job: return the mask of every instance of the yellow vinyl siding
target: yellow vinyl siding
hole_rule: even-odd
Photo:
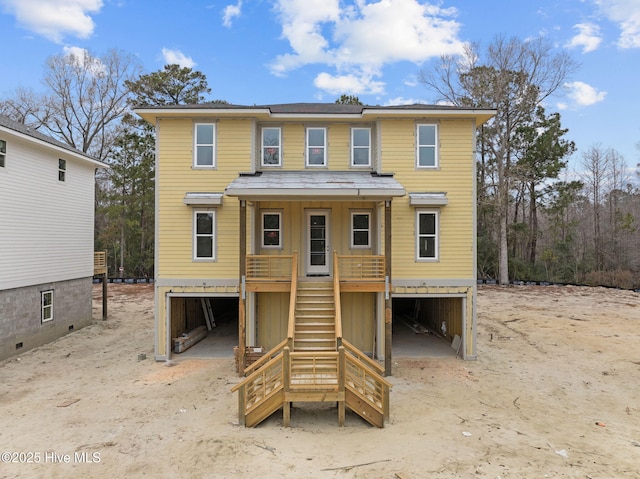
[[[290,293],[257,293],[257,342],[256,346],[264,347],[268,350],[272,348],[282,341],[287,335]]]
[[[310,122],[308,123],[287,123],[274,125],[282,128],[283,157],[282,169],[293,171],[315,168],[306,168],[306,127],[313,127],[326,128],[327,140],[327,169],[343,171],[350,169],[351,157],[351,129],[355,127],[370,128],[373,132],[374,126],[370,124],[354,123],[322,123]],[[261,124],[260,127],[270,126],[267,124]],[[370,142],[374,142],[373,134]]]
[[[304,125],[297,123],[292,124],[286,124],[282,126],[283,158],[282,168],[286,170],[303,170],[305,167],[305,130]]]
[[[375,350],[374,341],[374,336],[376,320],[376,293],[345,293],[341,295],[341,308],[343,332],[343,337],[361,350],[367,353],[371,353]]]
[[[222,207],[211,208],[216,214],[216,261],[193,261],[193,211],[208,208],[184,205],[183,200],[186,192],[224,192],[225,187],[237,177],[239,171],[251,170],[252,122],[248,120],[223,120],[216,122],[217,155],[215,169],[192,169],[193,135],[193,120],[161,120],[158,138],[159,154],[162,160],[158,167],[159,208],[158,235],[157,243],[160,252],[157,264],[158,278],[238,278],[238,240],[237,235],[239,220],[238,199],[224,196]]]
[[[407,191],[407,196],[393,200],[392,206],[393,250],[393,277],[405,279],[416,278],[474,278],[473,249],[474,245],[473,228],[474,211],[473,194],[474,189],[473,124],[470,120],[439,121],[439,167],[435,169],[416,169],[415,134],[417,121],[409,120],[382,121],[382,139],[383,171],[391,171]],[[409,207],[409,196],[410,192],[446,192],[448,205],[439,208],[439,242],[438,261],[416,261],[416,209],[438,209],[434,207]]]

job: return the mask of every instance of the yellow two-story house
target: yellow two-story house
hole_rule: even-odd
[[[445,334],[449,340],[460,338],[459,352],[464,359],[476,358],[476,196],[475,145],[476,128],[494,115],[495,111],[428,105],[382,106],[302,103],[255,106],[208,104],[138,108],[135,112],[156,126],[157,142],[156,177],[156,360],[167,360],[172,355],[172,338],[203,322],[207,311],[188,305],[197,300],[232,300],[237,307],[240,368],[244,367],[245,346],[286,349],[292,354],[336,350],[345,346],[364,363],[373,357],[384,364],[380,372],[391,374],[393,310],[403,301],[410,300],[422,322]],[[258,367],[275,356],[267,355]]]

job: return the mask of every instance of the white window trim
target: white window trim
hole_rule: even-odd
[[[327,145],[328,129],[325,127],[307,127],[305,133],[306,137],[305,166],[311,168],[325,168],[328,166],[327,157]],[[319,165],[309,163],[309,152],[310,148],[309,141],[309,134],[311,130],[323,130],[324,134],[323,155],[323,164]]]
[[[67,161],[64,159],[59,158],[58,161],[58,180],[61,182],[66,182],[67,165]]]
[[[47,290],[45,291],[41,291],[41,324],[52,321],[54,318],[54,294],[53,290]],[[51,300],[50,305],[45,306],[45,296],[50,294]],[[50,316],[45,320],[45,311],[49,311]]]
[[[261,128],[261,161],[261,166],[266,168],[273,167],[281,167],[283,162],[282,136],[282,128],[273,126],[265,126]],[[265,148],[264,139],[264,129],[273,129],[278,130],[278,147],[277,145],[278,153],[278,164],[268,164],[264,162],[264,152]],[[268,147],[273,148],[273,145]]]
[[[416,168],[419,169],[435,169],[439,168],[439,125],[436,123],[418,123],[416,126]],[[435,128],[435,145],[422,145],[419,143],[420,139],[419,130],[421,126],[431,126]],[[426,166],[420,165],[420,146],[425,146],[434,147],[434,165],[430,165]]]
[[[371,167],[372,148],[371,143],[372,141],[371,128],[367,127],[352,127],[351,130],[351,167],[358,168],[366,168]],[[368,130],[368,148],[367,146],[368,154],[368,160],[366,164],[355,164],[355,157],[354,153],[356,149],[364,149],[364,147],[355,147],[354,134],[355,130]]]
[[[0,139],[0,167],[6,167],[6,140],[4,140]]]
[[[215,169],[217,164],[216,144],[217,142],[217,131],[216,124],[212,122],[198,122],[193,124],[193,168],[202,169]],[[212,165],[202,165],[198,164],[198,151],[197,147],[200,145],[205,146],[212,146],[213,151],[212,156]],[[198,143],[197,132],[197,128],[202,125],[211,126],[213,130],[212,135],[213,141],[211,144],[205,143]]]
[[[267,210],[261,212],[261,247],[265,249],[283,249],[283,240],[282,236],[283,232],[283,226],[282,222],[283,216],[281,211]],[[279,245],[266,245],[264,241],[264,235],[265,231],[264,224],[264,219],[265,215],[274,215],[279,217],[279,227],[278,231]]]
[[[440,218],[439,220],[440,211],[436,209],[417,209],[415,219],[415,257],[417,262],[438,262],[439,258]],[[431,214],[435,215],[435,244],[434,248],[435,252],[435,257],[420,257],[420,214]]]
[[[372,219],[372,215],[371,211],[356,210],[351,212],[350,219],[350,249],[371,249]],[[369,219],[368,220],[368,245],[354,245],[354,234],[356,230],[354,228],[354,215],[367,215]],[[357,230],[360,231],[365,231],[363,230]]]
[[[193,213],[192,237],[193,235],[192,258],[194,262],[215,262],[217,257],[217,215],[215,210],[205,209],[194,209],[192,215]],[[198,237],[197,230],[197,218],[198,214],[212,214],[212,232],[211,236],[212,244],[212,257],[201,257],[197,256],[197,241]],[[209,236],[208,234],[206,235],[199,235],[202,236]]]

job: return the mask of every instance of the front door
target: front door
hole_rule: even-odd
[[[306,262],[307,274],[312,275],[330,275],[330,237],[329,222],[330,216],[328,210],[308,210],[306,215],[307,217],[307,226],[306,230],[307,236],[307,245]]]

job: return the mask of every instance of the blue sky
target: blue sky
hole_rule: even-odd
[[[419,70],[430,68],[441,54],[458,52],[465,41],[487,45],[496,35],[525,39],[543,35],[558,49],[567,49],[581,66],[566,83],[565,88],[545,105],[547,113],[558,111],[578,151],[572,164],[578,162],[581,152],[595,145],[618,150],[632,169],[640,160],[640,123],[636,120],[640,102],[640,0],[487,0],[483,2],[468,0],[201,0],[0,0],[0,29],[2,33],[4,66],[0,80],[0,99],[11,95],[20,86],[40,91],[46,57],[86,49],[97,57],[114,48],[137,56],[145,72],[160,70],[165,63],[177,63],[204,72],[212,89],[211,99],[222,99],[237,104],[333,101],[343,93],[355,94],[366,104],[433,103],[435,95],[417,81]]]

